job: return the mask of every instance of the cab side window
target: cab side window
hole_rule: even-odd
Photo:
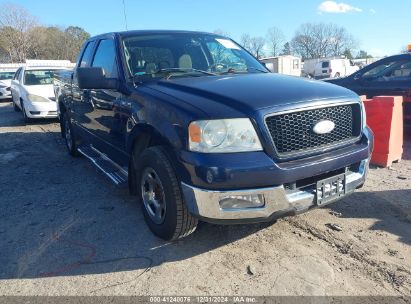
[[[114,40],[109,39],[105,39],[100,41],[98,46],[92,63],[92,67],[101,67],[104,69],[106,77],[111,78],[116,78],[118,75],[115,49]]]
[[[407,81],[411,80],[411,62],[405,62],[388,73],[385,76],[393,80],[402,81]]]
[[[81,67],[85,67],[89,64],[91,60],[94,43],[93,41],[92,41],[88,43],[85,49],[81,58],[81,60],[79,66]]]
[[[23,68],[19,68],[16,72],[13,79],[18,81],[19,79],[20,73],[22,69]]]
[[[392,61],[388,62],[385,62],[378,65],[364,73],[362,77],[365,80],[375,80],[375,76],[376,78],[378,76],[386,70],[388,70],[396,64],[398,62]]]

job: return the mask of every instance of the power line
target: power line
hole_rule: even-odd
[[[128,29],[127,17],[126,13],[125,4],[125,0],[122,0],[123,4],[123,11],[124,15],[125,27],[127,31]]]

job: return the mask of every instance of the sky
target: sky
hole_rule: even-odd
[[[219,29],[229,33],[231,38],[238,41],[243,33],[248,33],[253,36],[266,36],[267,30],[274,26],[280,28],[284,33],[287,40],[291,40],[296,30],[302,23],[311,22],[335,23],[346,28],[359,42],[359,49],[363,49],[375,56],[383,56],[399,53],[401,49],[411,43],[411,0],[344,0],[340,2],[315,0],[180,0],[124,0],[128,29],[167,29],[198,30],[210,32]],[[115,31],[122,31],[126,29],[123,7],[123,0],[71,0],[62,2],[53,0],[20,0],[8,1],[0,0],[0,5],[4,3],[11,3],[23,6],[43,24],[48,25],[68,26],[72,25],[81,26],[92,35]]]

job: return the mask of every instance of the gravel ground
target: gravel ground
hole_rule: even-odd
[[[46,121],[25,125],[21,113],[15,113],[10,103],[0,103],[0,295],[272,295],[411,295],[411,143],[407,142],[404,160],[388,169],[372,168],[366,186],[356,193],[332,205],[299,216],[283,219],[274,224],[223,226],[201,224],[196,233],[179,242],[166,243],[153,236],[146,226],[137,201],[128,195],[127,189],[116,187],[84,158],[72,158],[66,153],[56,121]],[[337,224],[343,231],[332,230],[326,224]]]

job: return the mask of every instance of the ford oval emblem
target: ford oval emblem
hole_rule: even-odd
[[[313,128],[314,133],[319,134],[327,134],[333,131],[335,127],[335,123],[333,121],[327,120],[322,120],[315,124],[315,125]]]

